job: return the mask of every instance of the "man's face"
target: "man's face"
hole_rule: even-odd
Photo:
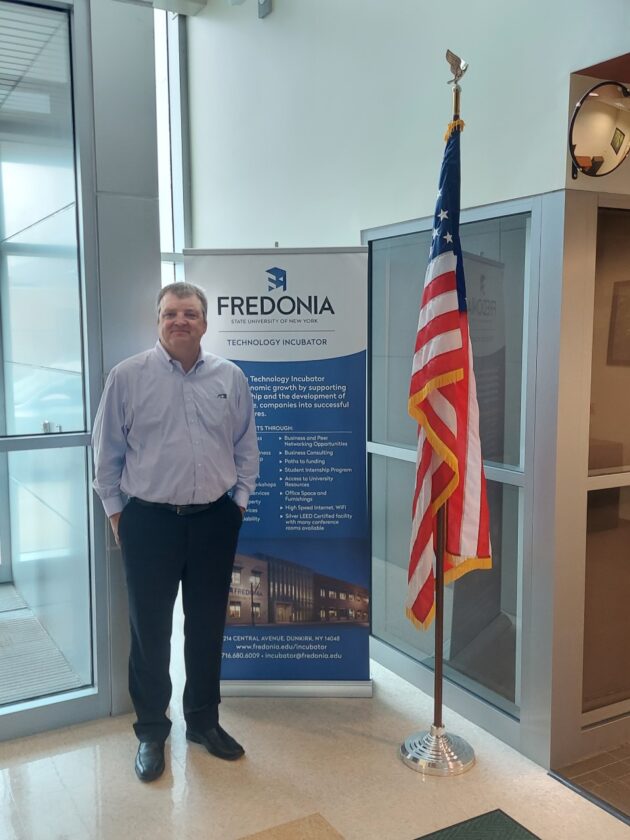
[[[169,292],[161,300],[158,318],[158,327],[160,341],[169,354],[177,359],[182,354],[187,355],[198,353],[201,340],[206,331],[207,325],[203,313],[201,301],[195,295],[187,297],[180,298]]]

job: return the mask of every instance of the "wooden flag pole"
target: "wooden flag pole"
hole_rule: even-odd
[[[435,597],[435,644],[434,667],[434,713],[433,726],[437,729],[443,729],[442,714],[443,662],[444,598],[444,557],[446,541],[446,502],[439,510],[437,514]]]
[[[438,510],[436,520],[435,629],[434,681],[434,719],[430,730],[412,734],[400,745],[400,756],[404,763],[416,771],[429,775],[451,776],[460,774],[470,769],[475,763],[474,750],[464,739],[458,736],[446,733],[442,718],[443,678],[444,581],[444,562],[446,543],[447,503]]]

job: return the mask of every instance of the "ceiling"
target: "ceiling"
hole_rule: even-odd
[[[0,108],[18,112],[51,113],[51,103],[48,98],[50,86],[67,85],[69,78],[68,18],[66,14],[49,10],[0,2]]]
[[[41,154],[41,148],[45,147],[50,157],[61,149],[65,154],[72,131],[72,100],[70,86],[70,68],[69,17],[67,12],[10,3],[0,0],[0,151],[3,160],[29,158]]]

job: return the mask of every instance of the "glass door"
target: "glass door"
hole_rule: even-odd
[[[89,440],[86,424],[80,275],[69,13],[0,0],[0,716],[61,693],[93,686],[92,580],[89,533]]]
[[[582,709],[587,725],[630,712],[630,650],[626,642],[629,628],[628,601],[630,595],[630,428],[628,424],[630,405],[630,282],[626,271],[630,253],[630,210],[600,207],[598,211],[591,382],[587,517]]]
[[[521,713],[521,645],[525,499],[528,475],[525,445],[527,314],[531,212],[521,212],[463,223],[460,229],[467,286],[470,328],[480,408],[480,434],[488,485],[493,561],[492,571],[466,575],[445,591],[444,677],[517,721]],[[417,428],[406,412],[412,349],[415,341],[418,309],[432,231],[397,231],[394,225],[371,241],[371,343],[371,400],[368,448],[370,461],[373,595],[372,632],[375,638],[429,668],[433,668],[435,632],[420,633],[404,616],[410,529],[410,509],[414,486]]]

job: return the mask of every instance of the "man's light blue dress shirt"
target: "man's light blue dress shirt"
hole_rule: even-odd
[[[159,341],[154,348],[125,360],[113,368],[108,377],[95,421],[92,438],[95,461],[95,488],[109,517],[124,508],[123,494],[149,501],[179,505],[202,504],[214,501],[231,489],[236,503],[245,509],[258,477],[259,459],[253,404],[245,374],[232,362],[202,351],[192,369],[186,374],[180,363],[171,359]]]

